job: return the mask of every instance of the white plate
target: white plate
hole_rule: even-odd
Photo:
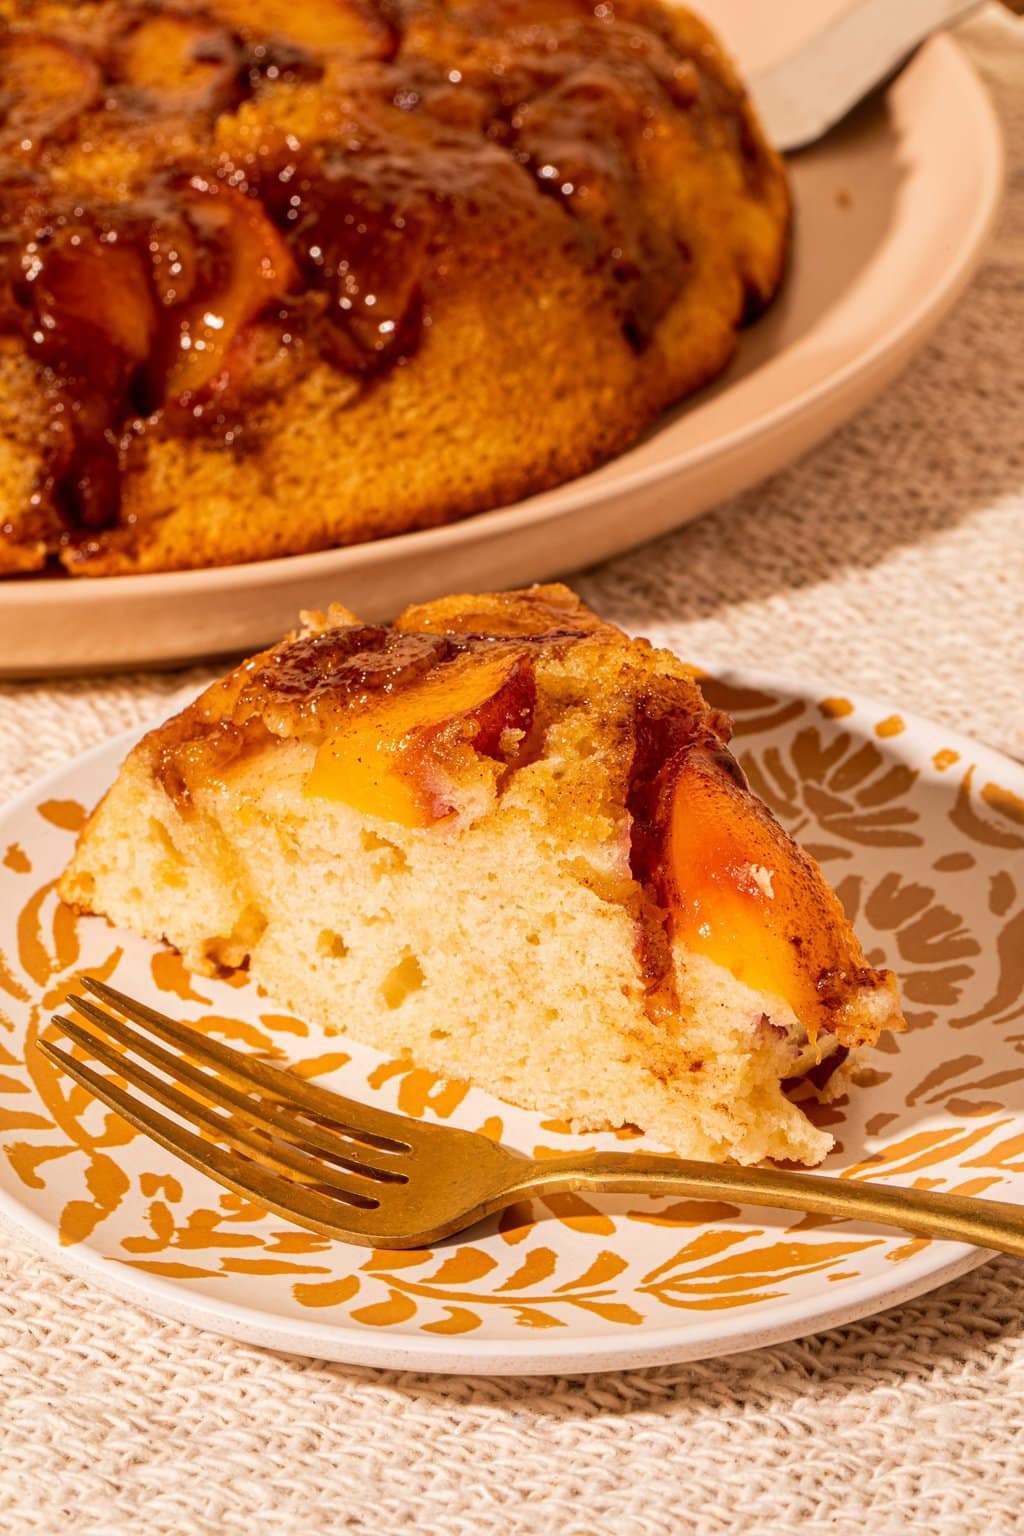
[[[123,738],[47,779],[0,815],[0,1219],[62,1266],[156,1312],[277,1349],[361,1364],[478,1374],[585,1372],[712,1356],[813,1332],[892,1306],[982,1262],[984,1254],[959,1245],[918,1240],[852,1222],[826,1224],[786,1214],[636,1198],[538,1201],[427,1253],[372,1253],[302,1232],[239,1201],[135,1133],[49,1067],[32,1043],[83,969],[111,977],[122,989],[251,1047],[276,1047],[291,1063],[319,1061],[317,1078],[355,1097],[494,1134],[517,1148],[623,1145],[615,1136],[575,1138],[551,1122],[317,1031],[283,1014],[254,987],[190,978],[174,955],[89,919],[77,921],[55,901],[53,888],[83,811],[108,786],[127,744]],[[788,683],[733,677],[712,692],[736,714],[738,751],[754,782],[819,858],[856,918],[871,960],[891,963],[901,978],[910,1031],[885,1040],[850,1103],[827,1110],[841,1144],[825,1165],[829,1172],[879,1177],[1024,1200],[1024,768],[950,732],[879,706]]]
[[[1003,171],[999,129],[985,91],[952,39],[940,36],[930,42],[887,92],[819,146],[792,160],[797,215],[793,263],[784,292],[770,313],[744,336],[736,361],[716,385],[668,415],[634,448],[593,473],[523,502],[445,527],[339,550],[205,571],[98,579],[23,578],[0,583],[0,676],[176,662],[266,644],[291,626],[299,608],[343,600],[368,619],[392,616],[402,605],[454,591],[510,586],[579,568],[673,528],[784,465],[831,431],[891,379],[955,300],[976,264],[999,203]],[[787,0],[759,7],[746,0],[717,0],[704,6],[748,69],[767,61],[849,0]]]

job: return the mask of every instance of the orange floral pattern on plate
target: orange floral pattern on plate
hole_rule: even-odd
[[[443,1119],[532,1150],[622,1144],[621,1135],[576,1138],[564,1127],[345,1040],[332,1039],[278,1010],[241,976],[226,982],[190,977],[176,956],[90,919],[79,921],[56,900],[54,884],[89,801],[101,791],[120,759],[113,749],[79,780],[71,769],[40,788],[37,801],[8,814],[0,870],[0,1129],[5,1191],[50,1224],[65,1247],[86,1244],[112,1264],[264,1311],[367,1332],[517,1339],[548,1330],[572,1339],[694,1324],[714,1312],[771,1318],[777,1305],[814,1298],[927,1259],[928,1244],[844,1223],[688,1201],[556,1197],[515,1207],[473,1233],[426,1252],[376,1252],[342,1245],[288,1225],[180,1165],[55,1071],[34,1046],[83,968],[247,1048],[286,1060],[297,1072],[408,1114]],[[753,785],[826,868],[876,964],[890,963],[899,973],[911,1028],[864,1060],[853,1099],[822,1111],[839,1140],[826,1167],[842,1176],[906,1179],[966,1193],[1024,1190],[1024,774],[987,753],[949,746],[943,732],[838,696],[819,698],[751,682],[707,678],[708,696],[737,717],[737,750]]]

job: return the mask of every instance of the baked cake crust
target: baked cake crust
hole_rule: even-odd
[[[247,968],[279,1001],[319,1023],[581,1126],[637,1124],[682,1155],[755,1161],[768,1156],[817,1161],[831,1142],[790,1098],[796,1084],[827,1096],[839,1092],[849,1051],[902,1024],[893,976],[870,966],[824,875],[752,793],[728,747],[730,721],[708,704],[679,660],[602,622],[562,586],[455,598],[408,609],[392,627],[364,625],[343,608],[308,616],[301,631],[239,666],[137,746],[85,828],[60,890],[65,901],[176,945],[196,969]]]
[[[702,22],[652,0],[293,0],[0,0],[0,574],[36,570],[57,559],[73,574],[97,575],[221,564],[307,551],[434,525],[556,485],[629,446],[663,409],[715,375],[731,355],[738,326],[772,299],[782,272],[790,211],[785,176],[724,53]]]

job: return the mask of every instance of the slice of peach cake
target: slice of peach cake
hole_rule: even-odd
[[[66,903],[175,946],[198,972],[246,967],[277,1001],[321,1026],[585,1129],[634,1125],[680,1155],[710,1159],[819,1161],[832,1143],[791,1098],[795,1081],[829,1098],[844,1081],[849,1051],[902,1024],[893,975],[871,968],[825,877],[752,792],[728,747],[730,720],[707,705],[689,671],[674,656],[601,621],[565,587],[548,585],[518,592],[454,597],[407,609],[391,627],[363,624],[341,607],[305,616],[302,630],[239,666],[135,747],[85,828],[60,888]]]

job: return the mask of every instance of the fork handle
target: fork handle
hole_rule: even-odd
[[[852,1218],[898,1228],[929,1238],[949,1239],[1024,1257],[1024,1206],[914,1188],[771,1168],[705,1164],[658,1155],[596,1152],[591,1154],[559,1156],[531,1163],[511,1198],[568,1192],[641,1193],[657,1197],[682,1196],[702,1200],[727,1200],[842,1218]]]

